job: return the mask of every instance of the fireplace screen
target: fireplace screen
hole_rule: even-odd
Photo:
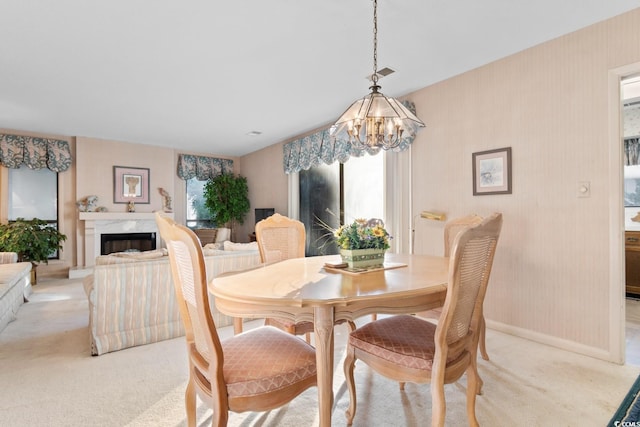
[[[156,233],[122,233],[118,234],[101,234],[101,255],[106,255],[117,252],[138,252],[156,249]]]

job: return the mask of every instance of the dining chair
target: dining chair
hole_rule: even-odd
[[[272,410],[289,402],[305,390],[317,384],[315,349],[307,343],[274,327],[263,326],[221,341],[210,311],[203,251],[197,237],[191,230],[158,213],[156,220],[162,239],[166,242],[176,292],[182,320],[185,326],[189,368],[189,378],[185,394],[185,403],[188,426],[196,426],[196,395],[213,408],[212,426],[227,426],[229,411],[239,412]]]
[[[432,426],[444,426],[446,407],[443,385],[455,382],[466,373],[467,379],[467,413],[469,425],[478,426],[475,410],[476,394],[481,386],[477,370],[477,350],[484,297],[502,224],[502,215],[496,212],[478,224],[469,226],[457,234],[451,249],[449,265],[447,292],[439,321],[435,324],[412,315],[397,315],[370,322],[349,334],[344,365],[344,371],[350,397],[350,404],[346,412],[347,424],[351,425],[356,412],[356,394],[354,378],[354,368],[356,360],[361,360],[376,372],[400,383],[402,389],[405,382],[429,383],[432,396]]]
[[[256,239],[260,253],[262,262],[268,264],[277,262],[292,258],[299,258],[305,256],[306,233],[304,223],[276,213],[258,222],[255,227]],[[310,321],[295,322],[279,318],[265,318],[265,324],[277,327],[294,335],[305,335],[306,343],[311,343],[311,334],[314,330],[314,323]],[[355,323],[348,322],[351,330],[355,330]],[[340,324],[346,322],[342,320],[335,323]]]
[[[306,232],[303,222],[276,213],[256,223],[255,229],[256,237],[262,263],[269,264],[292,258],[305,257]],[[311,334],[314,330],[314,323],[309,321],[298,322],[277,318],[265,318],[265,324],[277,327],[294,335],[305,335],[306,342],[311,343]]]
[[[470,225],[478,224],[482,221],[482,217],[475,214],[471,214],[448,221],[445,225],[444,232],[444,256],[449,257],[456,235],[466,227]],[[486,325],[484,315],[481,320],[479,341],[479,345],[481,356],[484,360],[490,360],[486,348]],[[441,308],[426,311],[418,314],[423,317],[437,319],[440,317],[442,310]]]

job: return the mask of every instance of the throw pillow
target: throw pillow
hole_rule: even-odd
[[[243,243],[236,243],[229,241],[224,241],[224,251],[259,251],[257,242]]]
[[[232,231],[228,228],[223,228],[218,228],[217,234],[216,236],[215,243],[223,242],[229,240],[230,238],[230,231]]]
[[[220,242],[216,243],[212,243],[206,244],[203,248],[203,250],[224,250],[224,247],[223,242]]]

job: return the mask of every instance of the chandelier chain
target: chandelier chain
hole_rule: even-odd
[[[373,26],[373,68],[372,81],[375,86],[378,80],[377,73],[377,30],[378,32],[377,25],[377,0],[373,0],[374,5]]]

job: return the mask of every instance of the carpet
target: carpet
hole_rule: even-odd
[[[88,307],[81,280],[39,280],[30,301],[19,308],[18,317],[0,335],[0,426],[105,427],[186,427],[184,396],[188,374],[185,342],[182,337],[92,357],[89,344]],[[491,361],[479,360],[479,371],[484,382],[483,395],[477,397],[476,410],[480,425],[493,427],[522,426],[605,426],[627,392],[631,383],[640,373],[640,367],[617,365],[538,344],[488,329],[487,342]],[[357,363],[355,373],[359,407],[352,427],[423,426],[430,424],[431,398],[428,384],[407,384],[404,391],[400,391],[398,384],[372,372],[364,363]],[[283,407],[265,412],[231,413],[228,427],[317,427],[317,388],[311,388]],[[333,427],[345,426],[344,413],[349,403],[342,365],[348,326],[339,324],[335,329],[334,394]],[[465,377],[445,387],[447,410],[445,426],[467,425],[465,388]],[[199,427],[210,426],[212,410],[198,400],[197,418]],[[222,340],[233,334],[232,326],[219,329]],[[259,326],[262,320],[245,323],[246,328]]]
[[[616,412],[607,426],[616,427],[623,425],[639,425],[636,423],[640,423],[640,377],[638,377],[627,394]]]

